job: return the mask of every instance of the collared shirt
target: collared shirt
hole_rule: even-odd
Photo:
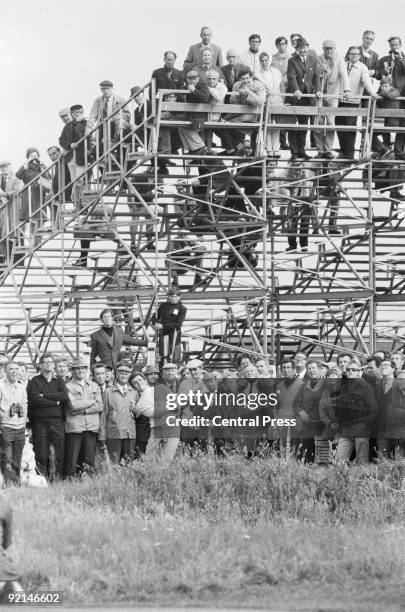
[[[20,429],[25,427],[27,416],[27,396],[25,387],[18,383],[14,384],[10,383],[6,378],[0,381],[0,420],[3,425],[12,429]],[[20,404],[22,416],[20,418],[14,409],[14,416],[10,417],[10,408],[12,404]]]
[[[349,62],[347,67],[350,85],[350,94],[347,99],[347,102],[353,104],[360,104],[360,98],[363,94],[364,88],[368,94],[372,94],[372,84],[368,69],[367,69],[366,65],[359,61],[355,62],[357,63],[352,64]]]
[[[67,402],[65,428],[66,433],[81,433],[84,431],[91,431],[98,434],[100,427],[100,416],[103,408],[103,404],[100,387],[95,382],[87,380],[82,381],[72,378],[66,385],[70,402]]]

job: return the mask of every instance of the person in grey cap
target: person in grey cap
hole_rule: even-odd
[[[96,98],[90,111],[86,127],[86,134],[89,134],[94,127],[120,108],[125,103],[124,99],[116,95],[113,90],[113,84],[110,80],[105,80],[100,83],[100,86],[102,95]],[[117,113],[107,125],[108,137],[107,147],[111,140],[113,140],[119,136],[120,126],[121,124],[120,113]],[[93,133],[92,137],[92,141],[95,142],[95,138]],[[100,134],[101,139],[102,134]]]
[[[66,384],[69,400],[67,405],[65,422],[66,442],[65,456],[66,460],[66,477],[75,477],[78,468],[82,472],[86,467],[94,472],[98,434],[100,427],[100,417],[103,407],[103,402],[100,387],[94,382],[87,379],[88,368],[87,364],[83,358],[76,358],[71,365],[72,379]],[[83,460],[79,463],[79,454]]]
[[[149,386],[155,386],[159,378],[159,368],[153,365],[148,365],[143,372],[147,381]]]
[[[101,421],[99,438],[101,443],[106,445],[110,459],[114,463],[118,464],[122,459],[126,461],[135,459],[135,440],[136,436],[135,421],[135,407],[138,397],[138,395],[134,388],[128,384],[129,379],[131,372],[131,367],[123,362],[117,364],[115,384],[105,390],[104,406]]]

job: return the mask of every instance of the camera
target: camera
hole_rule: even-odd
[[[28,166],[30,169],[35,170],[37,171],[41,169],[41,163],[39,159],[38,158],[34,158],[30,160]]]
[[[23,410],[21,405],[17,403],[14,403],[10,405],[9,414],[10,417],[12,417],[16,415],[20,418],[23,416]]]

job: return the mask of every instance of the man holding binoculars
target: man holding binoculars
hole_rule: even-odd
[[[20,480],[20,470],[21,460],[25,439],[25,428],[27,416],[27,398],[25,386],[19,383],[20,368],[16,362],[10,361],[5,365],[5,376],[0,382],[0,467],[6,484],[10,483],[19,484]]]

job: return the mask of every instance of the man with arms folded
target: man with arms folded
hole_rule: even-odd
[[[69,398],[66,413],[65,429],[66,433],[66,472],[68,477],[75,477],[78,466],[81,471],[86,466],[94,472],[97,442],[100,426],[100,417],[103,407],[100,387],[94,382],[86,378],[88,368],[84,359],[78,358],[73,361],[71,368],[72,378],[66,385]],[[80,467],[78,463],[80,453],[83,461]]]

